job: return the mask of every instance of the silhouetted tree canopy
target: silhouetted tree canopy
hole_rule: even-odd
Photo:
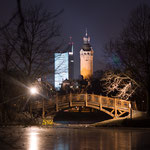
[[[28,76],[32,75],[33,76],[40,76],[50,71],[50,61],[52,64],[52,60],[53,54],[62,45],[59,43],[55,42],[56,40],[55,38],[59,37],[60,35],[59,31],[60,27],[56,22],[56,19],[54,19],[58,16],[52,12],[48,12],[44,10],[41,6],[33,6],[35,7],[26,8],[24,11],[24,20],[23,24],[20,24],[20,16],[18,15],[12,22],[9,26],[4,28],[0,33],[0,37],[1,41],[0,40],[1,58],[1,67],[5,70],[9,69],[13,69],[18,70]]]
[[[29,95],[27,96],[27,90],[28,90],[27,86],[32,83],[35,79],[48,74],[54,70],[51,70],[51,66],[53,62],[53,55],[58,49],[62,48],[62,42],[60,39],[60,26],[57,22],[57,16],[63,12],[61,11],[57,13],[49,12],[44,9],[41,5],[22,7],[22,1],[16,0],[17,4],[17,8],[12,16],[6,24],[0,26],[0,109],[3,111],[0,114],[0,120],[6,120],[8,116],[11,116],[12,110],[22,111],[22,105],[28,105]],[[24,98],[28,97],[28,99]]]
[[[114,40],[111,40],[107,45],[106,49],[121,60],[121,69],[124,70],[129,70],[131,75],[137,83],[141,86],[140,88],[147,93],[147,100],[148,112],[150,112],[150,7],[144,4],[143,4],[139,6],[132,12],[131,13],[127,24],[124,28],[119,37]]]

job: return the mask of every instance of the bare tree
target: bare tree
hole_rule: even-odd
[[[21,83],[27,83],[31,78],[34,79],[42,76],[51,72],[50,68],[53,62],[53,53],[57,51],[58,49],[62,48],[62,42],[55,42],[60,40],[60,25],[56,22],[57,17],[62,11],[57,13],[49,12],[45,10],[40,6],[33,6],[26,8],[21,8],[21,1],[17,0],[17,4],[18,4],[16,12],[14,14],[7,23],[0,27],[0,105],[5,113],[9,112],[11,106],[14,106],[14,103],[11,104],[11,100],[17,98],[17,100],[22,99],[24,95],[25,91],[24,87],[19,86],[25,86]],[[6,114],[2,113],[3,117]]]
[[[114,96],[114,97],[122,99],[127,100],[135,93],[135,91],[139,85],[132,79],[127,75],[123,73],[115,73],[110,71],[105,73],[104,74],[101,80],[103,83],[103,88],[105,89],[104,92],[108,95]]]
[[[132,74],[134,79],[141,87],[147,94],[147,109],[150,114],[150,7],[144,4],[142,4],[133,11],[130,16],[128,23],[118,38],[114,40],[111,40],[107,45],[107,50],[112,53],[120,59],[121,61],[122,67],[121,65],[122,70],[125,69],[129,69]]]
[[[47,12],[40,7],[42,6],[38,6],[34,7],[28,8],[24,11],[24,21],[22,26],[20,23],[20,16],[18,16],[12,21],[11,25],[10,25],[1,31],[1,40],[0,44],[2,61],[5,66],[7,61],[7,64],[9,59],[9,62],[13,68],[20,71],[28,76],[40,76],[47,72],[49,70],[50,66],[50,61],[53,56],[53,53],[57,51],[56,50],[60,48],[61,44],[56,42],[55,42],[59,36],[59,32],[60,26],[56,23],[56,19],[55,19],[58,14],[51,13]],[[6,56],[8,53],[7,58],[3,56],[5,55]],[[18,26],[20,26],[19,31],[18,30]]]

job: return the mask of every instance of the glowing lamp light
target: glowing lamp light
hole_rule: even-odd
[[[38,91],[36,87],[31,87],[30,89],[30,93],[33,95],[38,94]]]

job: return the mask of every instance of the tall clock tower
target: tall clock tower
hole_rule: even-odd
[[[90,38],[87,33],[87,30],[86,33],[84,37],[83,38],[83,45],[80,51],[80,73],[83,77],[84,79],[88,79],[92,77],[93,75],[93,54],[94,52],[90,44]]]

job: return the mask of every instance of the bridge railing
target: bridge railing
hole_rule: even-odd
[[[132,116],[131,102],[120,99],[112,98],[104,96],[97,95],[91,94],[69,94],[65,95],[56,95],[49,100],[48,101],[43,99],[42,101],[37,101],[32,104],[31,102],[30,107],[31,112],[32,110],[33,109],[43,109],[43,115],[45,110],[45,109],[54,110],[58,111],[64,109],[66,109],[70,107],[76,107],[80,106],[94,108],[102,111],[108,114],[113,117],[118,117],[128,114],[131,116]]]
[[[121,99],[112,98],[104,96],[97,95],[91,94],[67,94],[69,95],[58,96],[57,105],[61,107],[66,106],[70,107],[71,106],[79,105],[83,105],[87,107],[90,106],[92,106],[96,108],[102,109],[102,107],[110,108],[115,109],[128,111],[129,113],[130,109],[130,101],[121,100]]]

